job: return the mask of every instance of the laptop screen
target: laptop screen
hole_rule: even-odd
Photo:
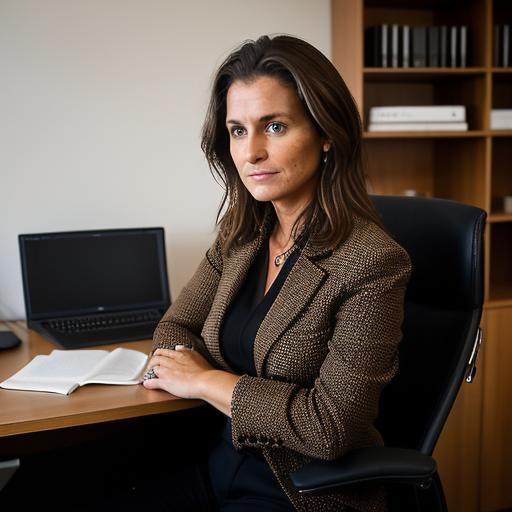
[[[37,320],[83,314],[141,309],[166,309],[170,302],[166,266],[164,232],[162,228],[107,230],[19,235],[27,320]]]

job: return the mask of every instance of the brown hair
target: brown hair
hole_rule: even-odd
[[[262,226],[267,204],[255,200],[242,183],[230,154],[229,133],[225,126],[227,91],[234,81],[249,82],[261,76],[271,76],[288,86],[293,87],[316,128],[321,135],[331,142],[326,161],[323,165],[314,198],[301,214],[294,227],[293,236],[297,235],[297,227],[301,224],[308,226],[310,242],[321,248],[335,248],[350,234],[353,227],[353,215],[359,215],[382,226],[378,215],[367,193],[362,162],[362,130],[360,117],[355,102],[341,76],[329,60],[317,49],[303,40],[289,36],[281,35],[274,37],[262,36],[256,41],[247,41],[225,59],[215,75],[211,97],[203,127],[201,146],[214,177],[219,178],[224,187],[224,194],[217,216],[221,237],[226,251],[252,239],[258,234]]]

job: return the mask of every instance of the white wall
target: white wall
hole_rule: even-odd
[[[165,226],[171,291],[174,298],[189,278],[214,236],[214,218],[222,194],[206,166],[198,143],[212,74],[227,53],[242,40],[266,33],[288,33],[303,37],[330,56],[330,0],[259,0],[255,3],[231,0],[0,0],[0,317],[24,318],[22,289],[17,240],[18,233],[143,226]]]

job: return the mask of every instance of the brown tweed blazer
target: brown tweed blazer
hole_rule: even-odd
[[[231,407],[233,442],[237,449],[247,447],[260,448],[284,490],[298,511],[337,511],[352,508],[363,511],[381,511],[385,509],[383,494],[378,488],[371,487],[320,497],[299,496],[287,476],[313,458],[336,459],[352,448],[380,444],[382,439],[374,427],[381,389],[397,373],[397,349],[401,336],[404,294],[410,271],[410,262],[407,253],[375,224],[356,218],[354,229],[346,241],[334,251],[316,249],[307,242],[257,333],[254,345],[254,357],[257,377],[243,375],[234,389]],[[268,234],[263,229],[262,236],[225,256],[218,239],[208,251],[195,274],[165,315],[154,333],[155,347],[172,347],[179,343],[191,343],[220,368],[231,371],[220,352],[219,331],[225,312],[242,284],[253,260]]]

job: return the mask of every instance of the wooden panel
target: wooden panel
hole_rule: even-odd
[[[433,153],[433,147],[432,140],[427,139],[389,140],[377,140],[365,140],[365,146],[368,163],[368,177],[369,189],[372,193],[400,195],[406,190],[415,190],[420,195],[431,196],[433,192],[433,177],[432,173]],[[389,158],[389,155],[395,155],[395,158]]]
[[[363,77],[362,73],[363,61],[363,4],[362,0],[332,0],[332,57],[335,65],[351,92],[362,116],[363,108]]]
[[[365,27],[382,24],[417,25],[430,25],[434,23],[434,14],[432,10],[427,8],[412,9],[408,8],[403,9],[399,7],[395,8],[370,6],[365,8],[364,15],[364,23]]]
[[[445,493],[449,512],[479,512],[480,451],[481,421],[481,413],[483,378],[483,353],[478,356],[477,378],[470,384],[464,382],[435,449],[434,454]]]
[[[484,370],[483,418],[482,431],[483,435],[481,452],[482,464],[482,483],[481,508],[482,512],[488,512],[512,507],[512,373],[510,369],[512,358],[512,342],[510,334],[512,330],[512,308],[494,308],[487,310],[484,337],[485,347]]]
[[[452,199],[485,208],[485,170],[486,146],[491,143],[484,138],[474,140],[461,138],[448,139],[415,139],[365,139],[365,146],[368,158],[368,180],[371,192],[386,194],[403,194],[405,190],[415,190],[418,195]],[[401,156],[399,158],[389,159],[389,154]]]
[[[451,199],[485,208],[485,181],[486,146],[491,143],[488,139],[483,138],[478,140],[456,139],[437,139],[435,145],[434,168],[435,169],[434,190],[436,197]]]

